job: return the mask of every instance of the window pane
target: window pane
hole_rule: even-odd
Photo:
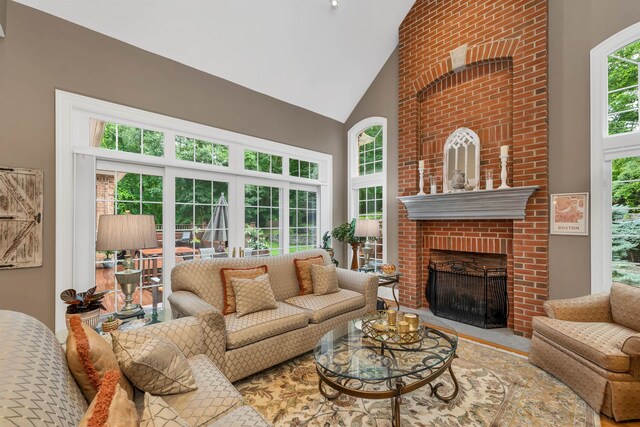
[[[612,277],[614,281],[640,286],[640,156],[627,158],[617,159],[612,162],[612,223],[611,227],[612,237]]]
[[[176,157],[179,159],[189,161],[194,161],[195,144],[194,140],[188,138],[177,136],[176,139]]]
[[[252,170],[257,171],[258,169],[258,153],[254,151],[249,150],[245,150],[244,153],[244,166],[245,170]]]
[[[358,171],[359,175],[366,175],[382,172],[383,150],[383,137],[382,133],[383,129],[379,124],[366,129],[358,135],[357,144],[358,142]]]
[[[143,132],[143,153],[149,155],[160,157],[164,156],[164,134],[160,132],[145,130]]]
[[[638,66],[630,62],[611,57],[609,57],[609,62],[608,66],[609,70],[608,77],[608,84],[609,90],[614,90],[624,88],[638,84]]]
[[[116,199],[120,201],[133,200],[139,201],[141,196],[140,195],[140,174],[135,174],[128,173],[121,176],[117,183],[117,190]]]
[[[383,198],[382,200],[383,189],[382,185],[373,187],[360,188],[358,192],[358,219],[375,219],[382,220],[383,216],[382,212],[383,206]],[[370,244],[374,249],[372,256],[372,262],[375,265],[381,265],[384,261],[384,257],[382,243],[382,239],[378,239],[374,242],[370,242]],[[361,264],[365,261],[361,258]]]
[[[142,201],[162,202],[162,177],[158,176],[154,176],[142,175]]]
[[[120,125],[118,127],[118,151],[121,151],[133,153],[141,153],[141,130],[142,129],[128,126]]]
[[[213,154],[212,152],[213,148],[211,143],[204,141],[197,140],[195,144],[195,161],[201,163],[212,164]]]
[[[272,156],[272,173],[278,174],[282,174],[282,157],[278,156]]]
[[[622,90],[614,92],[609,93],[609,113],[621,112],[632,109],[638,109],[638,92],[635,88],[630,90]]]
[[[281,253],[281,240],[279,214],[279,210],[273,200],[279,200],[279,189],[276,187],[249,185],[245,185],[245,240],[244,244],[245,250],[245,256],[255,257],[258,256],[267,256]]]
[[[317,194],[315,191],[289,190],[289,197],[290,201],[295,200],[298,207],[298,209],[290,211],[290,222],[289,226],[290,242],[289,252],[292,253],[310,249],[316,246],[316,238],[315,240],[317,225],[316,201]]]
[[[199,180],[195,180],[195,189],[194,187],[195,195],[195,202],[197,203],[212,204],[212,182],[210,181]]]
[[[638,117],[639,119],[638,111],[626,111],[628,112],[610,114],[608,118],[608,125],[609,135],[632,132],[638,130]]]

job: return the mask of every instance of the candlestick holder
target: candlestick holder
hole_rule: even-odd
[[[502,189],[511,188],[511,187],[507,185],[507,163],[509,156],[508,154],[502,154],[504,155],[500,155],[501,163],[501,184],[498,188],[498,189]]]
[[[430,194],[437,194],[437,188],[436,177],[434,176],[429,176],[430,190]]]
[[[423,191],[424,189],[424,169],[426,168],[418,168],[419,170],[419,189],[420,191],[416,194],[419,195],[425,195],[427,194]]]

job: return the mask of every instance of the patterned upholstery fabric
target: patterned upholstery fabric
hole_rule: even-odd
[[[113,348],[121,368],[124,373],[132,382],[140,390],[158,395],[181,393],[191,391],[196,388],[195,380],[185,356],[172,341],[163,338],[129,334],[113,334],[112,339]]]
[[[248,268],[222,268],[220,271],[223,288],[223,309],[222,311],[224,315],[230,314],[236,311],[236,300],[234,290],[232,285],[232,281],[234,278],[245,279],[252,279],[268,273],[267,266],[263,265],[258,267]]]
[[[311,275],[311,265],[324,265],[324,261],[323,256],[319,255],[311,257],[294,259],[294,263],[300,291],[298,295],[307,295],[313,293],[313,283]]]
[[[159,396],[153,396],[149,393],[145,393],[144,398],[144,409],[141,420],[140,427],[190,427],[188,423],[184,420]]]
[[[227,379],[205,355],[198,355],[188,360],[197,383],[198,389],[187,393],[163,396],[163,398],[189,425],[194,426],[206,425],[225,415],[230,410],[243,405],[243,398]]]
[[[622,349],[623,352],[632,357],[640,359],[640,333],[637,333],[633,336],[627,338],[623,344]],[[640,368],[639,370],[636,372],[640,372]]]
[[[335,265],[323,266],[325,265],[311,265],[311,276],[313,284],[313,295],[323,295],[337,292],[339,291],[339,287]]]
[[[99,389],[101,378],[110,370],[121,371],[118,362],[110,344],[106,341],[94,330],[90,327],[81,323],[77,316],[72,316],[70,322],[71,327],[66,342],[66,356],[69,369],[89,403],[93,400]],[[132,400],[133,397],[133,388],[125,375],[120,375],[120,384]]]
[[[265,310],[249,314],[241,317],[236,313],[225,316],[227,332],[227,350],[237,348],[242,346],[296,329],[305,327],[309,321],[309,316],[305,310],[281,302],[277,302],[277,308],[272,310]]]
[[[632,336],[635,332],[625,327],[612,323],[588,322],[576,322],[553,319],[542,317],[534,317],[533,327],[541,335],[605,369],[616,372],[627,372],[630,368],[630,359],[628,355],[621,351],[622,346],[626,339]]]
[[[186,261],[178,264],[171,272],[171,282],[172,292],[183,291],[188,291],[194,294],[207,303],[221,311],[223,307],[223,293],[220,272],[221,268],[245,268],[266,265],[271,278],[273,291],[277,301],[282,301],[287,298],[299,295],[299,287],[293,262],[294,258],[301,258],[322,255],[326,266],[331,263],[328,253],[321,248],[292,254],[288,254],[272,257],[246,258],[217,258]],[[191,315],[190,311],[182,315]]]
[[[276,309],[277,307],[269,279],[269,274],[264,274],[251,279],[232,278],[231,282],[235,296],[236,309],[236,313],[238,317],[263,310]]]
[[[233,412],[220,419],[211,425],[211,427],[269,427],[270,425],[256,410],[248,406],[242,406]]]
[[[200,314],[193,317],[174,319],[169,322],[164,322],[124,332],[120,331],[113,332],[111,336],[119,336],[126,335],[134,337],[159,337],[167,339],[173,342],[187,358],[200,354],[206,354],[220,369],[224,369],[225,360],[224,356],[226,335],[224,319],[219,311],[214,311]]]
[[[134,403],[129,398],[127,392],[118,384],[121,374],[119,371],[113,370],[106,373],[103,382],[97,395],[90,405],[78,427],[101,426],[138,427],[140,422]]]
[[[68,369],[65,354],[53,333],[43,324],[34,318],[22,313],[0,309],[0,426],[17,426],[31,425],[44,426],[77,426],[88,407],[86,400]]]
[[[544,308],[547,314],[551,318],[580,322],[612,322],[612,320],[609,298],[609,294],[595,294],[582,297],[560,300],[553,300],[544,302]]]
[[[610,295],[612,317],[614,322],[627,327],[636,331],[640,331],[640,288],[619,283],[612,283],[611,296]]]
[[[376,309],[378,286],[378,277],[373,274],[365,274],[355,271],[347,270],[338,268],[340,269],[336,269],[340,288],[345,289],[363,294],[365,298],[365,304],[367,308],[367,312],[373,311]]]
[[[324,295],[307,295],[290,298],[284,302],[304,309],[309,311],[309,321],[312,323],[320,323],[335,316],[352,311],[365,306],[365,299],[362,294],[344,289],[337,292]]]

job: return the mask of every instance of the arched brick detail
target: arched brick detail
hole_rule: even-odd
[[[465,65],[467,67],[476,65],[481,63],[501,61],[512,58],[517,49],[519,40],[518,38],[510,38],[491,42],[473,46],[467,49]],[[416,93],[420,93],[436,82],[449,76],[454,73],[450,58],[446,58],[441,60],[432,66],[427,70],[413,82],[413,87]]]

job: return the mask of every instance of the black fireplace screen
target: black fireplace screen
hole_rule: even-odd
[[[451,261],[440,263],[429,261],[429,274],[425,292],[429,306],[434,315],[487,329],[492,328],[506,327],[508,316],[507,273],[506,268],[479,268],[461,261]]]

